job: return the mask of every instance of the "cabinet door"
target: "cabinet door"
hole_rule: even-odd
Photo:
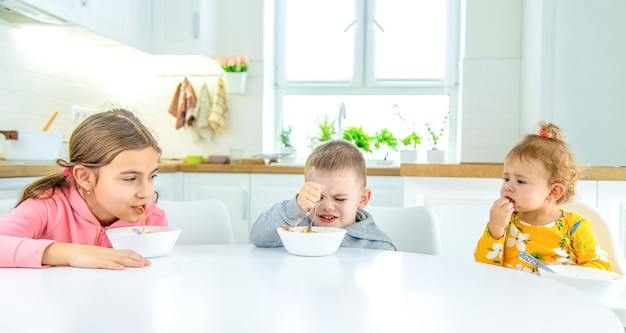
[[[27,1],[29,2],[46,12],[73,23],[80,24],[80,14],[82,7],[81,0],[44,0],[38,1],[35,5],[34,1]]]
[[[293,198],[297,194],[304,183],[304,175],[296,174],[251,174],[250,183],[250,226],[254,223],[260,214],[276,203]]]
[[[234,240],[236,244],[248,244],[249,238],[249,202],[250,174],[226,173],[184,173],[184,183],[183,181],[184,193],[183,200],[188,201],[202,199],[216,199],[222,201],[227,207],[229,211],[233,230]],[[198,218],[211,218],[199,216]]]
[[[153,22],[152,37],[153,41],[152,52],[158,54],[200,54],[213,56],[216,42],[217,2],[213,0],[154,0],[153,5]]]
[[[0,217],[5,215],[11,211],[14,207],[22,193],[23,189],[29,184],[34,181],[41,177],[17,177],[15,178],[0,178]]]
[[[404,183],[402,177],[394,176],[367,176],[367,187],[372,190],[372,195],[369,204],[387,207],[403,207],[404,189]]]
[[[155,191],[159,193],[159,199],[165,200],[178,201],[183,200],[183,172],[169,172],[167,173],[159,173],[155,181]]]
[[[626,248],[626,181],[598,181],[598,186],[597,207],[605,216],[609,220],[611,229],[616,232],[620,241],[622,248]]]

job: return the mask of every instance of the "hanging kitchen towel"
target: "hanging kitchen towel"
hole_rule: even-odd
[[[204,138],[209,139],[211,138],[213,130],[209,123],[209,117],[211,110],[211,99],[206,82],[201,87],[196,106],[193,110],[190,123],[192,130],[192,137],[194,142],[197,142]]]
[[[195,93],[192,86],[186,76],[183,81],[178,85],[174,96],[171,102],[169,109],[169,113],[176,118],[176,123],[175,128],[178,129],[184,126],[189,112],[196,106],[197,100]]]
[[[221,135],[224,131],[227,124],[227,116],[228,108],[226,95],[227,93],[224,81],[221,75],[218,79],[215,95],[213,101],[213,103],[209,117],[209,122],[211,126],[217,133]]]

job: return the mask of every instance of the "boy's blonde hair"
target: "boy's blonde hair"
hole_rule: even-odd
[[[542,121],[538,123],[539,129],[538,134],[530,134],[525,136],[523,140],[510,150],[505,159],[514,158],[518,158],[524,160],[538,160],[543,164],[549,175],[548,182],[551,184],[558,183],[562,184],[565,188],[564,194],[557,200],[557,204],[561,204],[567,202],[573,198],[576,192],[576,184],[581,174],[581,168],[575,164],[572,153],[563,139],[562,133],[559,127],[553,124]]]
[[[345,140],[334,140],[325,142],[314,149],[306,161],[304,170],[306,176],[314,166],[317,171],[328,172],[337,172],[349,169],[354,170],[364,189],[366,186],[366,162],[360,150],[352,143]]]

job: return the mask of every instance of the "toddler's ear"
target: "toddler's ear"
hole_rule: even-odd
[[[549,198],[556,202],[564,195],[565,191],[565,187],[563,184],[559,183],[555,183],[551,185],[551,190],[549,196]]]
[[[364,209],[367,205],[370,199],[372,194],[371,189],[370,189],[367,188],[362,191],[360,199],[358,208],[360,209]]]

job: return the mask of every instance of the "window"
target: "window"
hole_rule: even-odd
[[[344,129],[352,126],[361,127],[372,136],[384,127],[400,139],[414,130],[423,138],[421,150],[429,148],[425,123],[431,123],[435,130],[444,123],[444,119],[451,119],[444,125],[455,128],[458,45],[458,0],[277,0],[276,59],[276,77],[277,133],[284,127],[291,126],[295,135],[294,140],[300,159],[310,154],[311,139],[317,136],[319,131],[316,122],[327,117]],[[446,128],[438,146],[454,154],[454,132]],[[339,107],[343,103],[346,109],[346,118],[339,120]],[[383,151],[373,151],[372,160],[387,154]],[[397,159],[398,153],[392,151],[388,158]]]

